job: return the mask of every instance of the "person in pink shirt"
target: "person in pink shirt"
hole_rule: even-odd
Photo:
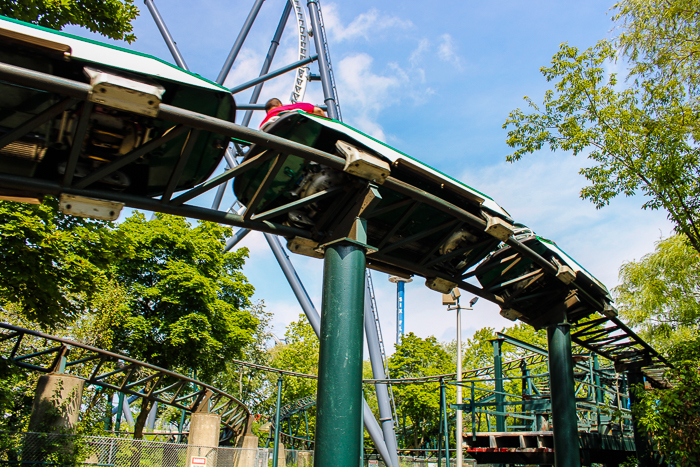
[[[273,98],[268,100],[265,107],[267,114],[260,126],[261,130],[265,126],[273,122],[279,118],[279,114],[286,111],[295,110],[301,110],[305,112],[325,117],[326,116],[323,110],[309,103],[299,103],[287,105],[282,105],[281,101],[277,98]]]

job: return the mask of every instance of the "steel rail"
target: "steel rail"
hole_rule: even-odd
[[[177,385],[192,384],[203,388],[197,392],[184,397],[195,397],[205,389],[220,397],[225,397],[235,404],[249,416],[251,412],[245,404],[235,397],[211,385],[161,367],[137,360],[133,358],[60,337],[0,322],[0,329],[6,329],[14,333],[9,339],[17,337],[19,343],[24,335],[28,335],[80,349],[95,353],[100,355],[101,361],[96,370],[107,360],[118,360],[126,362],[127,366],[103,375],[97,375],[95,371],[87,381],[93,384],[103,386],[108,384],[94,378],[105,379],[109,376],[120,373],[124,373],[136,367],[151,369],[157,373],[135,382],[128,383],[128,378],[125,378],[123,385],[128,388],[142,383],[146,379],[152,379],[164,375],[172,377],[178,380]],[[140,393],[132,391],[130,392],[141,397],[154,398],[151,394]],[[51,370],[33,365],[45,373]],[[15,344],[12,355],[18,350],[19,345]],[[68,362],[68,366],[74,366],[76,362]],[[57,351],[62,347],[57,347],[49,350]],[[16,361],[13,357],[10,361]]]
[[[163,119],[195,128],[221,134],[280,151],[322,164],[339,171],[343,171],[346,162],[343,158],[311,147],[269,134],[238,125],[237,124],[166,104],[160,104],[158,117]],[[91,90],[90,85],[3,63],[0,63],[0,78],[14,83],[25,84],[48,91],[80,99],[86,101]],[[486,221],[447,201],[390,176],[384,183],[384,187],[426,204],[482,230],[486,229]],[[511,236],[507,243],[542,266],[547,271],[556,275],[558,269],[541,256]],[[302,233],[297,236],[308,237],[309,233]],[[495,301],[487,295],[483,298]],[[466,290],[473,292],[472,286]],[[145,207],[143,209],[159,210]],[[495,299],[496,304],[501,300]]]
[[[253,363],[233,359],[229,361],[235,364],[269,372],[285,375],[304,378],[311,379],[315,379],[319,378],[315,375],[306,374],[290,371]]]
[[[149,198],[104,191],[90,191],[67,187],[57,183],[4,174],[0,174],[0,184],[21,191],[32,190],[41,193],[53,195],[65,193],[123,202],[131,207],[196,218],[291,237],[312,238],[316,235],[322,236],[323,232],[311,232],[307,230],[264,221],[260,222],[241,215],[187,205],[177,206]],[[219,119],[161,103],[158,118],[197,129],[217,133],[258,145],[324,165],[334,170],[343,171],[345,163],[343,158],[305,145]],[[0,63],[0,79],[52,92],[74,99],[87,100],[91,89],[90,85],[7,64]],[[487,224],[485,220],[441,198],[390,176],[382,186],[405,196],[412,201],[426,204],[484,232]],[[439,277],[455,283],[461,288],[498,304],[505,303],[501,297],[442,271],[437,271],[382,255],[382,250],[368,257],[371,264],[373,256],[381,264],[394,265],[426,277]],[[557,276],[558,267],[513,237],[504,242],[521,255],[529,258],[549,274]],[[624,324],[615,318],[610,318],[617,327],[657,360],[669,366],[668,362]],[[605,349],[592,343],[577,339],[579,344],[607,358],[615,358],[614,349]],[[584,292],[585,299],[590,299],[598,312],[602,312],[602,304]],[[192,194],[197,193],[210,186],[205,182],[192,189]],[[583,293],[578,285],[573,283]]]
[[[254,79],[230,89],[231,94],[235,94],[271,79],[308,64],[318,60],[318,54],[305,59],[299,60],[288,65],[271,72],[269,72]]]

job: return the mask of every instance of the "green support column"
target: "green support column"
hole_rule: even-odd
[[[444,448],[445,458],[446,462],[446,466],[450,466],[450,456],[449,439],[448,416],[446,398],[446,386],[443,380],[441,383],[441,404],[443,416],[442,422],[443,422]]]
[[[502,347],[503,339],[492,340],[494,361],[495,397],[496,401],[496,412],[505,413],[505,400],[503,382],[502,357]],[[504,415],[496,415],[496,432],[506,432],[506,421]]]
[[[633,425],[635,446],[637,454],[638,467],[649,467],[653,465],[653,453],[647,437],[639,428],[633,413],[632,421]],[[640,385],[644,386],[644,378],[640,371],[631,370],[627,373],[628,379],[628,386],[631,408],[633,411],[639,399],[634,393],[633,386]]]
[[[282,388],[282,379],[281,375],[278,375],[277,388],[277,398],[275,416],[275,428],[273,448],[273,460],[272,467],[278,467],[279,445],[279,441],[281,428],[280,423],[281,396]]]
[[[556,467],[581,467],[575,398],[575,391],[571,345],[570,324],[557,324],[547,327],[551,397],[555,463]]]
[[[362,408],[361,386],[362,378],[363,328],[365,265],[365,248],[356,242],[343,240],[326,245],[325,251],[318,381],[316,436],[314,467],[357,467],[360,455],[360,420]]]

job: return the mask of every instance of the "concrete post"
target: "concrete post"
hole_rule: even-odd
[[[32,433],[46,433],[69,434],[74,433],[78,420],[84,384],[84,380],[75,376],[63,374],[50,374],[40,376],[37,385],[28,430]],[[31,434],[26,437],[23,455],[23,459],[30,461],[41,462],[45,460],[46,456],[59,454],[65,462],[70,463],[73,452],[73,440],[60,437],[43,439],[39,443],[36,435]]]
[[[255,462],[259,444],[259,438],[256,436],[251,434],[247,434],[239,440],[237,445],[241,450],[234,467],[256,467]]]
[[[221,419],[221,415],[205,412],[196,412],[191,414],[190,427],[190,431],[188,439],[188,443],[187,466],[189,466],[191,457],[195,456],[200,457],[205,457],[214,449],[219,445],[219,435]]]
[[[311,452],[305,451],[299,451],[297,454],[297,466],[300,467],[312,467],[313,465],[313,461]]]
[[[280,442],[278,445],[277,456],[278,454],[278,467],[286,467],[286,449],[284,444]]]
[[[40,376],[37,386],[29,424],[29,431],[45,432],[49,431],[68,433],[73,432],[78,421],[80,405],[85,381],[81,378],[65,374],[50,374]]]

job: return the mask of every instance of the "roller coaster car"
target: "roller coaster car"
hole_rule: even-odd
[[[404,275],[418,273],[430,278],[431,272],[424,272],[426,268],[453,276],[462,273],[480,261],[511,233],[509,227],[512,222],[507,212],[485,195],[340,122],[298,111],[291,111],[283,115],[265,130],[269,133],[345,158],[345,170],[338,171],[293,155],[283,155],[284,161],[275,172],[268,175],[274,163],[275,157],[236,177],[233,188],[238,199],[252,210],[253,217],[278,209],[281,213],[266,219],[309,230],[314,240],[310,248],[302,239],[289,239],[288,247],[295,253],[317,256],[314,246],[331,241],[339,235],[331,229],[341,224],[361,187],[370,183],[377,186],[381,199],[372,211],[362,215],[367,221],[367,243],[380,251],[368,256],[369,267]],[[481,219],[490,218],[489,233],[410,196],[382,185],[389,175],[394,179],[447,201]],[[253,145],[244,160],[260,155],[265,149]],[[262,195],[255,193],[267,177],[269,185]],[[299,207],[289,210],[280,207],[293,204]],[[304,198],[312,197],[314,202],[303,203]],[[445,284],[449,291],[454,285]],[[249,206],[254,199],[257,206]]]
[[[0,148],[0,171],[11,174],[53,180],[63,179],[71,149],[77,145],[81,146],[78,161],[73,178],[76,182],[102,166],[118,159],[168,132],[175,124],[156,118],[160,102],[230,121],[235,119],[235,102],[227,89],[151,56],[85,39],[0,16],[0,62],[91,84],[93,90],[89,98],[93,105],[83,141],[75,141],[80,119],[87,107],[80,103],[73,103],[30,132]],[[148,196],[160,196],[164,192],[188,137],[188,133],[183,133],[95,183],[90,187]],[[58,95],[15,84],[0,82],[0,139],[32,119],[56,108],[64,98]],[[190,188],[207,179],[219,164],[230,138],[209,132],[201,131],[174,191]]]
[[[545,273],[537,263],[519,253],[511,247],[504,245],[489,256],[476,268],[475,274],[483,288],[501,296],[505,300],[500,314],[512,320],[519,319],[538,328],[545,326],[551,318],[561,311],[566,311],[570,322],[575,322],[597,311],[609,317],[616,315],[615,309],[611,306],[612,299],[606,287],[570,257],[553,242],[538,236],[530,229],[520,224],[515,224],[514,237],[556,266],[559,272],[556,276]]]

